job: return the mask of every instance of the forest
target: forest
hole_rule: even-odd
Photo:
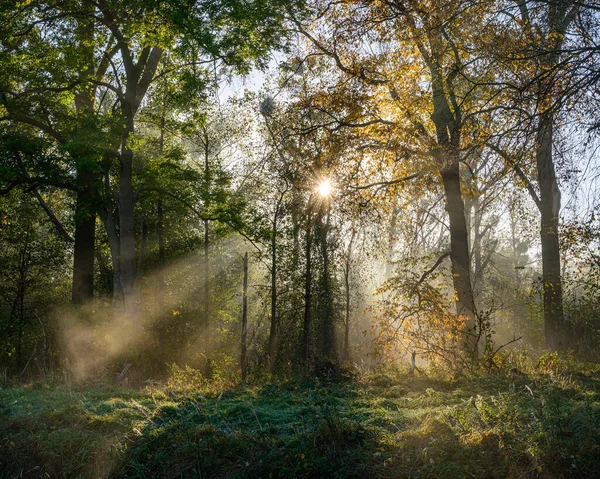
[[[95,477],[341,477],[600,477],[600,2],[593,0],[0,0],[0,478]]]

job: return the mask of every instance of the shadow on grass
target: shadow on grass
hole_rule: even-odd
[[[256,389],[233,389],[211,399],[196,394],[175,407],[164,407],[132,442],[115,473],[115,477],[380,477],[458,477],[597,477],[600,466],[600,412],[597,383],[582,386],[577,383],[540,381],[527,377],[513,381],[503,378],[487,377],[474,383],[447,385],[434,390],[435,382],[423,381],[408,385],[360,386],[353,385],[322,387],[292,384],[269,385]]]
[[[138,478],[221,477],[257,478],[268,477],[380,477],[384,478],[467,477],[600,477],[600,388],[597,377],[574,378],[486,376],[458,382],[400,378],[391,381],[381,378],[344,384],[327,384],[288,382],[199,393],[168,391],[139,391],[106,389],[73,391],[61,389],[39,391],[24,388],[0,391],[0,477],[134,477]]]
[[[371,455],[372,432],[351,414],[351,406],[344,398],[350,391],[308,388],[289,385],[280,387],[268,385],[258,389],[237,389],[226,391],[213,399],[195,395],[176,407],[164,407],[146,426],[130,446],[115,476],[140,477],[254,477],[369,477],[367,456]]]

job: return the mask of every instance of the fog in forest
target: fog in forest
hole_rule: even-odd
[[[163,9],[141,1],[140,24],[133,21],[126,1],[100,7],[84,1],[70,9],[38,2],[2,10],[0,97],[0,333],[0,367],[5,378],[21,380],[43,377],[136,383],[168,381],[174,370],[188,369],[208,381],[217,378],[233,383],[268,377],[335,374],[347,368],[365,371],[392,365],[407,369],[496,370],[514,356],[536,358],[550,352],[596,361],[599,342],[599,176],[597,106],[597,14],[586,6],[557,5],[549,14],[544,6],[444,5],[437,10],[441,21],[389,4],[266,2],[262,11],[233,12],[216,6],[210,15],[181,5]]]

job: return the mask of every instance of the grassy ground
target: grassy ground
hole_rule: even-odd
[[[35,385],[0,390],[0,477],[151,477],[162,478],[189,477],[420,477],[600,477],[600,373],[590,372],[564,375],[483,376],[459,381],[404,377],[400,375],[381,374],[341,384],[306,383],[290,381],[250,387],[185,392],[156,387],[137,390],[126,389]]]

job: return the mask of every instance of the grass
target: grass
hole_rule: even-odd
[[[155,387],[140,390],[33,385],[0,390],[0,477],[148,477],[165,478],[190,477],[412,477],[416,478],[437,477],[600,477],[600,375],[593,371],[570,375],[480,376],[458,381],[412,378],[396,374],[371,375],[343,384],[285,381],[255,386],[187,391]]]

